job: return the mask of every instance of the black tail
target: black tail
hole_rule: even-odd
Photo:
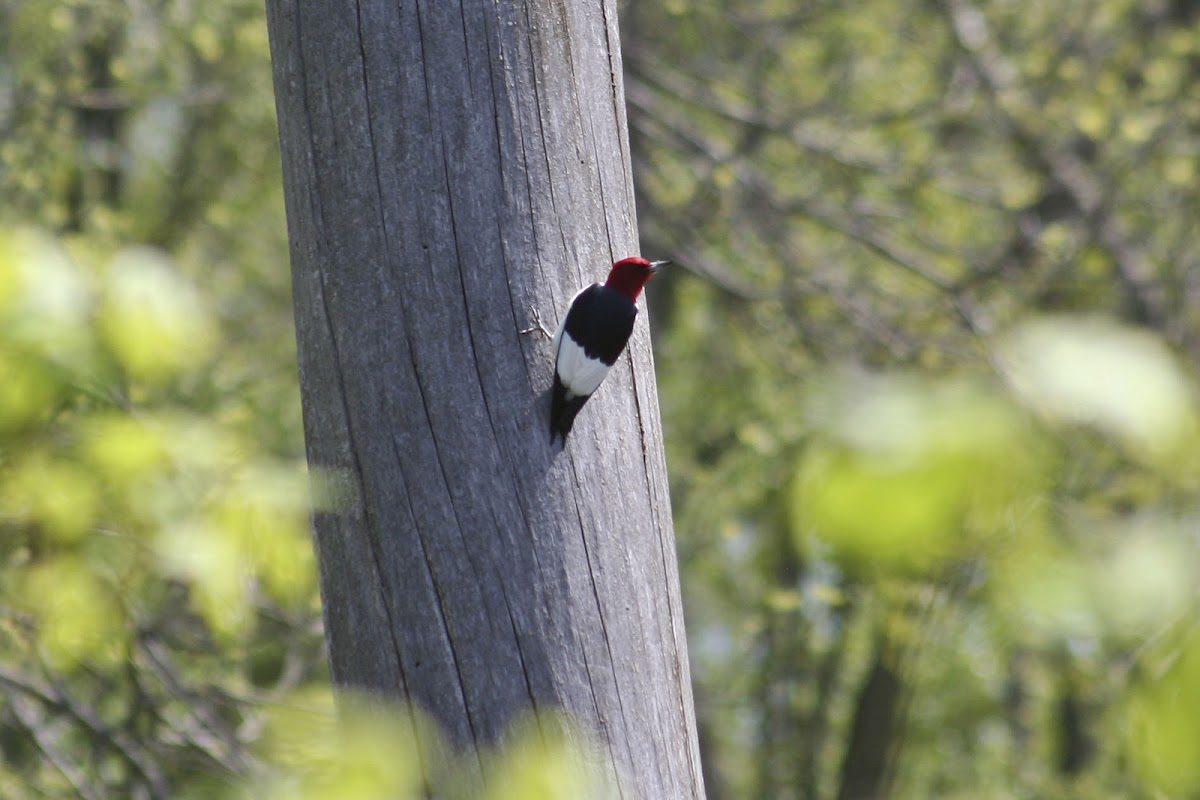
[[[550,437],[552,445],[557,437],[561,437],[563,446],[572,428],[576,417],[590,396],[572,396],[568,399],[568,393],[556,374],[553,387],[550,426]]]

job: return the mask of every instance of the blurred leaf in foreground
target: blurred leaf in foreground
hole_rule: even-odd
[[[331,689],[311,687],[270,712],[263,752],[268,765],[265,777],[253,789],[253,796],[302,800],[399,800],[426,797],[426,776],[442,798],[458,799],[523,800],[601,800],[619,796],[603,765],[606,761],[566,715],[549,713],[514,723],[504,737],[504,744],[482,755],[482,761],[453,755],[433,722],[418,710],[379,697],[340,692],[336,709]],[[479,785],[481,768],[487,788]]]
[[[1136,688],[1127,708],[1127,736],[1135,765],[1151,785],[1157,786],[1165,797],[1193,797],[1200,788],[1200,760],[1196,756],[1196,743],[1200,741],[1200,662],[1200,636],[1193,631],[1182,647],[1160,659],[1165,662],[1158,674],[1152,675]]]
[[[606,758],[563,715],[543,714],[536,718],[515,725],[508,746],[495,752],[491,788],[487,795],[488,800],[557,800],[561,798],[577,798],[581,800],[605,800],[619,796],[615,782],[605,770]]]
[[[101,317],[101,328],[107,343],[131,375],[145,380],[159,380],[196,367],[212,350],[216,343],[215,327],[205,303],[199,293],[172,268],[165,253],[146,247],[133,247],[120,251],[106,269]]]
[[[855,565],[869,565],[886,570],[924,571],[961,552],[975,537],[999,530],[1014,520],[1013,509],[1028,500],[1038,489],[1040,470],[1037,443],[1020,413],[995,391],[962,379],[922,380],[903,374],[838,379],[811,407],[810,417],[822,434],[804,450],[794,484],[792,514],[794,530],[804,541],[812,535],[830,544],[836,557]]]
[[[423,718],[380,700],[373,702],[346,697],[341,714],[335,709],[332,689],[325,687],[313,687],[290,698],[288,703],[271,711],[264,740],[266,755],[271,765],[267,778],[250,795],[257,798],[286,798],[290,800],[401,800],[422,796],[421,745],[418,736],[434,737]],[[429,748],[434,741],[432,737],[423,745]]]
[[[1033,319],[1015,328],[999,352],[1012,388],[1025,403],[1052,420],[1093,425],[1125,442],[1138,454],[1153,456],[1169,455],[1196,444],[1197,412],[1193,387],[1174,356],[1160,339],[1146,332],[1097,317],[1056,316]]]

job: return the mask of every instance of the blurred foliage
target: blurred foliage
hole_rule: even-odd
[[[1183,0],[1095,0],[1073,5],[979,0],[695,3],[627,1],[621,23],[643,250],[669,254],[687,269],[655,285],[656,351],[710,798],[1011,797],[1180,797],[1200,793],[1194,707],[1198,504],[1197,361],[1200,357],[1200,196],[1199,5]]]
[[[322,650],[291,325],[286,243],[265,27],[259,2],[127,4],[37,1],[0,3],[0,308],[0,732],[0,795],[7,797],[208,797],[226,794],[267,762],[255,747],[272,709],[286,706],[303,686],[329,680]]]
[[[323,678],[305,474],[292,442],[264,439],[239,393],[221,388],[216,356],[223,337],[211,298],[187,277],[165,250],[117,246],[109,256],[85,233],[63,238],[67,245],[27,227],[0,230],[0,353],[13,368],[0,401],[0,635],[0,683],[7,701],[0,708],[0,744],[5,756],[0,776],[4,796],[173,796],[218,772],[243,772],[257,760],[250,749],[264,702],[278,702],[304,681]]]
[[[598,800],[616,796],[610,776],[595,766],[598,761],[593,744],[565,718],[550,714],[516,723],[503,748],[482,753],[480,758],[456,756],[439,734],[436,724],[415,710],[393,706],[374,697],[342,694],[336,715],[329,690],[301,692],[294,705],[273,710],[268,720],[264,743],[272,765],[256,782],[244,787],[245,797],[305,800],[400,800],[425,797],[425,775],[438,787],[437,796],[458,800],[556,800],[563,798]],[[481,776],[487,774],[487,789],[481,788]]]
[[[1081,5],[946,0],[626,2],[622,43],[645,252],[670,255],[689,270],[650,292],[709,797],[1178,797],[1200,792],[1200,629],[1196,627],[1197,423],[1200,125],[1200,7],[1185,0],[1089,0]],[[0,0],[0,592],[0,795],[7,797],[399,797],[420,795],[419,771],[442,774],[463,797],[488,773],[495,798],[604,796],[610,789],[569,725],[543,720],[513,733],[506,753],[465,765],[447,754],[428,724],[409,711],[348,712],[336,737],[310,550],[276,132],[261,2],[116,4],[95,0]]]

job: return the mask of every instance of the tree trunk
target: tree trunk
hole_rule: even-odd
[[[883,800],[891,795],[892,761],[900,724],[901,705],[904,686],[899,670],[899,645],[892,641],[888,631],[879,632],[870,670],[858,694],[846,752],[842,761],[839,800]]]
[[[614,0],[311,2],[267,0],[289,228],[308,463],[332,485],[337,503],[314,518],[328,641],[334,683],[407,698],[434,715],[457,745],[469,750],[498,740],[513,717],[530,709],[564,709],[599,738],[629,797],[685,798],[703,796],[666,477],[646,321],[639,322],[629,350],[583,412],[564,452],[549,446],[548,395],[554,365],[546,338],[520,334],[535,307],[552,326],[579,287],[603,277],[612,259],[638,252]]]

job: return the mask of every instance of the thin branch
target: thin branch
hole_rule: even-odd
[[[986,17],[980,9],[959,0],[937,0],[936,6],[943,12],[958,49],[978,78],[993,109],[1013,141],[1052,185],[1065,191],[1085,219],[1089,221],[1096,240],[1112,255],[1121,284],[1135,304],[1140,321],[1161,330],[1168,316],[1161,288],[1154,280],[1154,271],[1143,251],[1132,242],[1116,215],[1111,198],[1117,188],[1102,179],[1092,167],[1069,149],[1055,146],[1031,130],[1012,105],[1031,105],[1028,91],[1017,83],[1017,71],[1001,54],[988,29]]]
[[[125,733],[106,724],[97,712],[79,701],[54,683],[36,680],[0,664],[0,683],[18,691],[40,702],[43,706],[68,715],[92,735],[116,752],[141,776],[155,798],[168,798],[172,795],[165,774],[147,751]]]
[[[169,693],[181,701],[185,710],[184,715],[189,724],[184,728],[173,728],[181,737],[195,746],[215,763],[225,768],[241,771],[249,770],[250,764],[244,745],[233,731],[216,719],[205,701],[181,682],[163,645],[151,637],[141,637],[138,641],[138,651],[145,657],[144,661],[151,671],[162,683]]]
[[[36,718],[28,700],[14,697],[11,708],[16,719],[26,730],[48,762],[53,765],[70,785],[75,794],[87,800],[103,800],[108,796],[101,789],[93,787],[87,776],[77,767],[75,760],[59,749],[58,743],[49,731],[43,720]]]
[[[731,169],[742,184],[767,199],[771,206],[789,214],[803,216],[847,238],[860,244],[914,276],[948,294],[953,288],[952,282],[922,265],[918,259],[902,252],[896,244],[869,230],[865,221],[856,218],[852,224],[838,218],[834,213],[817,207],[809,200],[798,198],[781,198],[776,195],[773,183],[759,168],[740,155],[723,148],[715,148],[685,120],[659,107],[652,117],[655,124],[667,129],[677,137],[688,144],[695,153],[708,160],[710,169],[719,166]],[[648,118],[651,98],[647,97],[635,87],[626,91],[630,104],[646,111]]]

